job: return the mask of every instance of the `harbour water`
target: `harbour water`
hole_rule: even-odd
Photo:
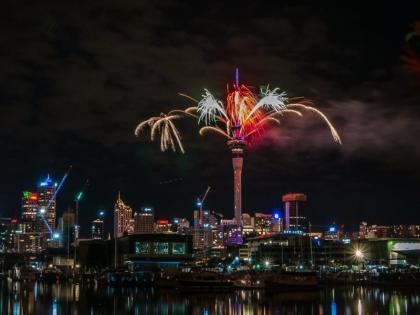
[[[4,280],[1,284],[0,314],[50,314],[54,315],[63,314],[81,315],[112,314],[198,314],[202,315],[213,314],[287,314],[344,314],[348,315],[381,314],[420,314],[420,289],[399,289],[372,287],[348,286],[328,287],[308,292],[269,292],[262,290],[238,290],[233,292],[185,294],[172,290],[165,291],[148,288],[96,288],[92,286],[87,286],[68,284],[21,283]]]

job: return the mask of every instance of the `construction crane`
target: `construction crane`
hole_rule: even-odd
[[[76,263],[77,257],[77,252],[76,248],[77,244],[77,240],[79,237],[79,232],[80,232],[78,223],[79,211],[79,203],[81,200],[85,191],[85,190],[89,184],[89,179],[87,179],[84,184],[82,188],[76,195],[74,200],[75,204],[75,208],[74,229],[74,243],[73,250],[74,248],[73,269],[73,273],[75,270]],[[69,253],[69,239],[68,241],[68,255]]]
[[[197,198],[197,205],[199,208],[199,224],[202,224],[204,219],[203,212],[203,206],[207,196],[211,189],[211,186],[208,186],[202,198]]]
[[[203,209],[204,200],[205,201],[207,196],[211,189],[211,186],[208,186],[202,198],[197,198],[197,206],[199,207],[200,211]]]

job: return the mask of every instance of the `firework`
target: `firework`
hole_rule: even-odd
[[[404,49],[405,53],[402,57],[402,59],[405,63],[409,71],[414,75],[415,75],[416,83],[418,83],[420,78],[420,21],[417,21],[415,24],[414,30],[406,35]]]
[[[151,141],[159,132],[162,152],[170,148],[175,151],[177,144],[183,154],[184,151],[179,133],[172,121],[181,117],[188,116],[197,119],[199,124],[205,125],[199,129],[200,136],[211,131],[228,139],[228,145],[232,153],[232,161],[234,173],[234,205],[235,221],[237,225],[242,225],[241,218],[241,178],[243,162],[243,150],[248,144],[252,143],[254,139],[263,134],[264,126],[269,123],[279,124],[282,117],[291,114],[302,117],[304,112],[311,112],[319,116],[329,127],[332,137],[336,142],[341,143],[340,137],[332,124],[324,114],[314,107],[312,103],[302,98],[289,99],[286,93],[278,88],[270,89],[269,86],[260,89],[259,93],[256,93],[247,86],[239,84],[239,74],[237,69],[236,76],[236,81],[231,88],[227,87],[226,102],[219,100],[208,90],[204,89],[201,99],[197,100],[185,94],[179,94],[198,104],[183,110],[177,109],[173,110],[166,115],[162,114],[142,122],[137,127],[135,132],[136,136],[148,125],[151,129]]]
[[[323,113],[314,107],[312,103],[301,98],[288,100],[287,94],[281,91],[277,88],[270,90],[268,86],[265,88],[261,88],[259,97],[247,87],[243,85],[234,85],[233,91],[228,91],[226,105],[221,101],[216,99],[208,90],[204,90],[204,94],[196,107],[191,107],[184,111],[184,113],[198,118],[198,122],[204,122],[205,126],[201,128],[199,132],[202,135],[208,132],[214,132],[225,137],[229,140],[239,140],[248,143],[252,141],[252,138],[261,133],[264,124],[271,122],[278,123],[281,116],[290,113],[302,117],[305,110],[316,114],[322,118],[329,128],[333,138],[336,142],[341,143],[341,140],[333,125]]]
[[[140,123],[136,128],[134,132],[136,136],[140,135],[146,126],[150,127],[150,137],[153,142],[158,134],[160,134],[160,146],[162,151],[167,151],[170,147],[174,151],[176,151],[176,146],[178,146],[181,152],[185,153],[182,143],[180,134],[176,127],[172,121],[181,117],[180,115],[172,114],[165,114],[161,113],[160,116],[152,117]]]

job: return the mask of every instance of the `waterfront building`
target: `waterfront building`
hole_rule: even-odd
[[[154,231],[154,209],[151,207],[142,207],[139,211],[134,213],[134,234],[151,233],[155,232]]]
[[[285,213],[284,218],[284,230],[289,231],[306,233],[308,230],[308,224],[305,211],[307,199],[306,195],[302,193],[290,193],[282,196],[282,200],[284,204],[284,209]]]
[[[121,198],[120,194],[119,192],[117,200],[114,207],[114,237],[120,237],[122,236],[130,230],[130,221],[132,218],[132,208],[125,204]]]
[[[139,234],[124,236],[118,240],[118,252],[119,264],[131,265],[133,269],[137,269],[144,271],[152,271],[164,267],[177,267],[186,262],[190,262],[192,259],[192,239],[191,235],[170,234],[156,233],[149,234]]]

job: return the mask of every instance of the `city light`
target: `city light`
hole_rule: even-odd
[[[46,210],[45,207],[41,207],[39,211],[40,213],[41,214],[45,214]]]
[[[363,252],[361,250],[357,250],[355,251],[355,255],[358,259],[362,259],[364,256]]]
[[[57,233],[53,233],[53,239],[58,240],[60,238],[60,234],[56,232]]]
[[[272,216],[275,221],[279,221],[281,218],[281,214],[279,210],[275,210],[272,212]]]
[[[103,217],[105,216],[105,211],[104,210],[100,210],[98,213],[98,216],[102,218]]]

